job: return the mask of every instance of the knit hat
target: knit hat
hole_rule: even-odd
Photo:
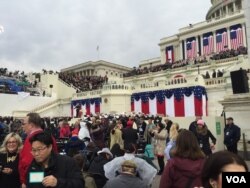
[[[204,121],[201,119],[200,118],[197,122],[197,125],[201,125],[204,126]]]

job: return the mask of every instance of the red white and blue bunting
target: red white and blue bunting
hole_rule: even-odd
[[[85,115],[85,114],[87,115],[99,113],[100,111],[101,98],[93,98],[89,99],[84,99],[71,101],[71,116],[74,117],[76,116],[76,108],[75,108],[79,103],[81,107],[81,114]]]
[[[147,92],[135,93],[131,96],[131,111],[144,113],[145,114],[150,114],[154,115],[157,114],[161,114],[166,115],[170,117],[177,117],[200,116],[207,116],[207,94],[205,88],[201,86],[192,86],[194,87],[189,87],[173,89],[165,90],[151,91]]]

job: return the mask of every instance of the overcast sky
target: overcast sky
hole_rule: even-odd
[[[179,28],[185,27],[190,23],[196,23],[205,20],[205,16],[211,5],[209,0],[22,0],[1,0],[0,5],[0,23],[4,28],[4,32],[0,34],[0,67],[5,67],[11,70],[35,71],[39,72],[44,68],[48,70],[57,70],[88,61],[95,61],[99,59],[131,67],[138,66],[140,61],[153,58],[160,56],[160,49],[158,45],[160,39],[177,33]],[[99,46],[99,54],[96,47]]]

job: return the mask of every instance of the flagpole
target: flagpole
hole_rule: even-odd
[[[98,44],[96,49],[97,51],[97,60],[100,60],[100,54],[99,50],[99,46]]]

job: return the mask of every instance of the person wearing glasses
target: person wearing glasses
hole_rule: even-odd
[[[14,133],[9,133],[4,139],[3,143],[0,148],[0,186],[3,187],[14,188],[18,188],[21,186],[20,182],[18,169],[19,153],[22,148],[22,140],[20,136],[18,134]]]
[[[32,150],[31,148],[31,153],[34,158],[31,164],[28,169],[26,177],[27,179],[26,184],[28,188],[60,187],[65,188],[79,188],[84,187],[84,181],[82,177],[81,171],[74,159],[67,156],[57,154],[52,150],[53,141],[52,137],[47,133],[42,132],[35,135],[29,140],[31,144]]]
[[[23,119],[22,126],[23,131],[27,134],[27,136],[24,142],[23,148],[20,153],[19,162],[19,167],[18,165],[19,171],[21,184],[21,188],[26,188],[26,179],[25,179],[27,172],[27,170],[33,159],[33,155],[29,152],[31,152],[31,145],[29,141],[29,139],[30,139],[37,134],[43,132],[42,125],[42,120],[39,114],[35,113],[28,113],[26,117]],[[56,153],[57,151],[57,147],[55,139],[52,136],[53,142],[53,149]]]

